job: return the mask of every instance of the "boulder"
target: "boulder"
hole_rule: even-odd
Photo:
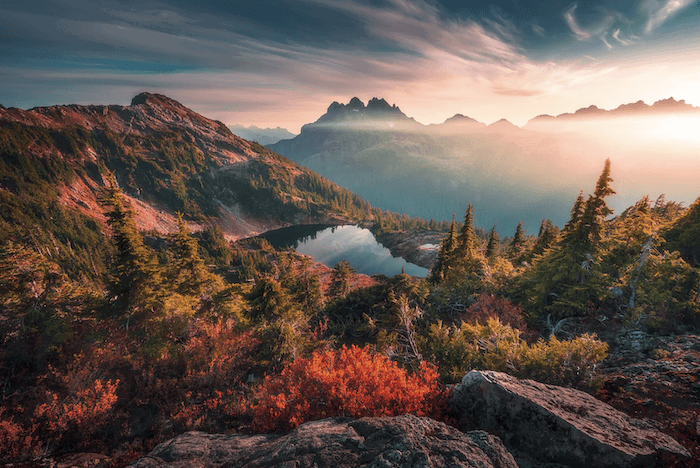
[[[335,418],[305,423],[289,433],[280,435],[225,435],[188,432],[158,446],[145,457],[131,464],[133,468],[236,467],[369,467],[444,467],[517,468],[517,464],[498,438],[482,431],[465,433],[432,419],[406,416],[352,420]]]
[[[477,427],[499,436],[520,462],[520,457],[545,463],[554,463],[571,467],[649,467],[667,463],[671,460],[687,460],[690,456],[687,450],[671,437],[661,432],[646,422],[632,418],[586,393],[573,389],[547,385],[529,380],[521,380],[504,373],[489,371],[470,371],[455,388],[452,403],[462,420],[461,426],[463,430]]]

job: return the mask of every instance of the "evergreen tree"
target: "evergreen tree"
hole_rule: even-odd
[[[542,255],[546,250],[550,248],[556,243],[558,235],[558,228],[554,226],[550,219],[542,220],[538,236],[532,248],[531,258],[536,255]]]
[[[571,211],[571,216],[569,220],[564,227],[563,231],[568,234],[575,231],[582,216],[585,208],[585,201],[583,195],[583,190],[581,190],[575,202]]]
[[[174,289],[179,293],[185,295],[199,297],[207,291],[210,295],[215,288],[216,277],[209,272],[200,255],[197,240],[192,237],[184,220],[182,214],[178,213],[177,217],[178,231],[173,237],[173,247],[175,264],[171,267],[171,271]]]
[[[515,257],[520,254],[524,245],[525,239],[522,220],[517,225],[515,233],[511,242],[509,246],[509,250],[512,257]]]
[[[460,259],[470,258],[474,255],[476,244],[476,236],[474,230],[473,208],[471,203],[468,204],[465,215],[464,223],[458,237],[458,243],[456,249],[455,256]]]
[[[111,269],[108,280],[108,287],[109,297],[119,311],[126,312],[127,316],[127,328],[132,315],[139,321],[149,318],[154,318],[160,303],[159,298],[162,294],[163,283],[160,270],[154,254],[144,245],[143,238],[135,224],[133,212],[127,207],[121,191],[114,182],[109,189],[103,203],[113,209],[107,213],[107,222],[112,231],[112,240],[115,246],[115,254],[111,264]]]
[[[352,274],[356,272],[344,258],[343,260],[337,263],[333,268],[331,284],[329,290],[329,295],[334,298],[345,298],[350,291],[351,280]]]
[[[577,230],[579,234],[577,239],[582,247],[587,248],[594,248],[601,241],[603,224],[606,217],[614,212],[608,207],[605,198],[608,196],[616,193],[610,186],[612,179],[610,176],[610,161],[608,158],[605,163],[604,169],[599,178],[593,195],[589,196]]]
[[[304,312],[308,315],[313,315],[322,311],[324,304],[324,295],[321,286],[319,275],[315,272],[311,270],[311,261],[309,257],[303,257],[301,261],[301,271],[298,277],[297,283],[295,287],[298,300],[302,307]]]
[[[489,239],[486,249],[485,255],[488,259],[492,259],[497,255],[498,251],[498,247],[500,243],[500,237],[496,230],[496,226],[495,223],[490,232]]]
[[[308,316],[301,311],[287,290],[283,287],[281,283],[272,277],[268,276],[260,279],[249,295],[251,305],[250,312],[251,316],[257,323],[256,332],[263,346],[262,356],[275,366],[279,365],[286,361],[296,358],[308,344],[308,340],[305,334],[308,330]]]
[[[276,316],[283,317],[287,311],[293,308],[292,299],[288,293],[282,286],[280,282],[270,276],[266,276],[257,281],[255,286],[251,291],[248,297],[251,305],[250,310],[251,317],[255,320],[260,320]]]
[[[431,270],[430,276],[428,278],[429,281],[434,284],[438,284],[445,276],[453,259],[453,255],[457,244],[457,231],[454,213],[453,216],[448,235],[443,240],[439,249],[436,260]]]

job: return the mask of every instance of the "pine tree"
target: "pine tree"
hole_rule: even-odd
[[[345,298],[350,291],[350,283],[352,275],[355,271],[345,258],[334,266],[332,274],[332,279],[329,291],[329,295],[334,298]]]
[[[301,261],[301,271],[297,283],[295,287],[298,300],[306,314],[313,315],[321,311],[324,306],[324,295],[321,286],[319,275],[315,272],[311,270],[311,261],[309,257],[303,257]]]
[[[558,228],[554,226],[550,219],[542,221],[538,236],[532,248],[532,256],[543,254],[545,250],[553,246],[557,239],[558,233]]]
[[[173,237],[173,248],[175,259],[175,263],[171,270],[173,278],[174,288],[178,293],[185,295],[199,297],[206,292],[210,294],[213,292],[216,279],[208,270],[199,253],[199,247],[196,239],[192,237],[184,220],[182,214],[178,213],[177,217],[178,231]]]
[[[279,281],[270,276],[267,276],[260,279],[250,293],[248,297],[251,305],[250,310],[251,317],[256,320],[274,317],[283,317],[289,309],[293,307],[292,299],[286,290],[284,289]]]
[[[490,259],[496,256],[498,249],[499,244],[501,239],[499,235],[496,230],[496,226],[495,223],[490,232],[489,239],[486,249],[485,256]]]
[[[476,243],[476,236],[474,230],[473,208],[470,202],[466,210],[464,223],[458,237],[458,243],[456,249],[455,256],[460,259],[471,258],[474,254]]]
[[[613,210],[608,207],[604,199],[608,196],[616,193],[610,186],[612,179],[610,176],[610,161],[608,158],[605,163],[604,169],[599,178],[593,195],[589,196],[579,223],[577,231],[579,232],[577,239],[582,247],[587,248],[593,248],[598,244],[601,239],[602,235],[603,222],[607,216],[613,213]]]
[[[457,244],[457,231],[454,213],[453,216],[448,235],[443,240],[439,249],[435,263],[432,268],[428,279],[431,283],[436,284],[440,283],[445,276],[453,259],[453,255]]]
[[[575,202],[571,211],[571,216],[569,220],[564,227],[563,231],[567,234],[575,231],[582,216],[585,208],[585,201],[583,195],[583,190],[581,190]]]
[[[514,236],[509,246],[509,250],[512,257],[515,257],[520,254],[524,245],[525,238],[524,233],[522,220],[517,225]]]
[[[162,293],[163,283],[160,270],[154,255],[144,244],[143,239],[136,226],[133,213],[126,205],[122,192],[114,183],[107,191],[107,195],[104,200],[104,204],[113,208],[107,214],[107,222],[112,230],[112,239],[116,249],[115,255],[112,261],[108,282],[108,288],[109,296],[118,310],[127,313],[127,321],[133,316],[138,320],[152,318],[159,306],[159,297]]]

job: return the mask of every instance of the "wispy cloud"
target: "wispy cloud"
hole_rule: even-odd
[[[62,61],[79,59],[90,64],[81,69],[59,68],[61,75],[48,78],[47,70],[40,70],[24,83],[15,80],[0,95],[12,96],[41,85],[41,79],[48,80],[61,102],[85,102],[86,97],[75,99],[83,91],[109,86],[109,93],[92,93],[115,103],[115,93],[129,94],[150,89],[169,94],[216,118],[229,122],[272,126],[283,125],[296,132],[301,124],[317,119],[330,102],[358,95],[364,99],[377,96],[398,104],[408,114],[425,123],[439,121],[460,111],[484,121],[506,117],[512,121],[531,117],[532,113],[524,104],[513,105],[513,99],[523,104],[597,81],[611,70],[594,63],[567,62],[551,63],[532,59],[521,45],[522,31],[497,13],[487,19],[465,19],[445,14],[436,2],[425,0],[390,0],[382,6],[359,0],[305,0],[309,8],[320,6],[360,25],[358,34],[338,43],[276,36],[267,25],[243,24],[235,18],[222,18],[203,12],[154,6],[145,11],[112,2],[109,9],[83,4],[98,14],[77,16],[65,15],[64,19],[27,13],[13,19],[42,30],[57,43],[65,44]],[[16,31],[25,41],[31,40],[31,27]],[[593,33],[582,30],[574,19],[575,8],[570,10],[573,25],[584,35]],[[163,65],[167,73],[156,71],[152,64]],[[543,28],[532,25],[533,31],[545,34]],[[16,73],[32,74],[27,67]]]
[[[538,36],[543,37],[545,37],[545,29],[537,24],[533,24],[535,23],[531,24],[531,28],[533,32],[534,33]]]
[[[592,35],[580,27],[575,17],[575,11],[579,5],[575,4],[573,6],[564,12],[564,18],[569,28],[575,35],[577,39],[582,40],[589,40]]]
[[[635,41],[631,39],[627,39],[623,37],[622,36],[620,28],[618,28],[613,32],[612,37],[619,43],[624,46],[632,45]]]
[[[642,8],[648,12],[648,20],[646,24],[645,31],[648,34],[656,29],[681,10],[696,2],[696,0],[667,0],[664,2],[660,2],[656,0],[645,0],[642,5]]]

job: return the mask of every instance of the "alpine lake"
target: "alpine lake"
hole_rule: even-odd
[[[370,230],[354,225],[329,226],[325,225],[297,225],[264,233],[257,237],[266,239],[274,248],[293,248],[298,252],[312,257],[315,261],[323,264],[331,268],[344,259],[359,273],[369,275],[380,275],[393,276],[402,272],[402,267],[406,274],[418,277],[426,277],[430,270],[411,263],[400,257],[394,257],[388,249],[378,242]]]

